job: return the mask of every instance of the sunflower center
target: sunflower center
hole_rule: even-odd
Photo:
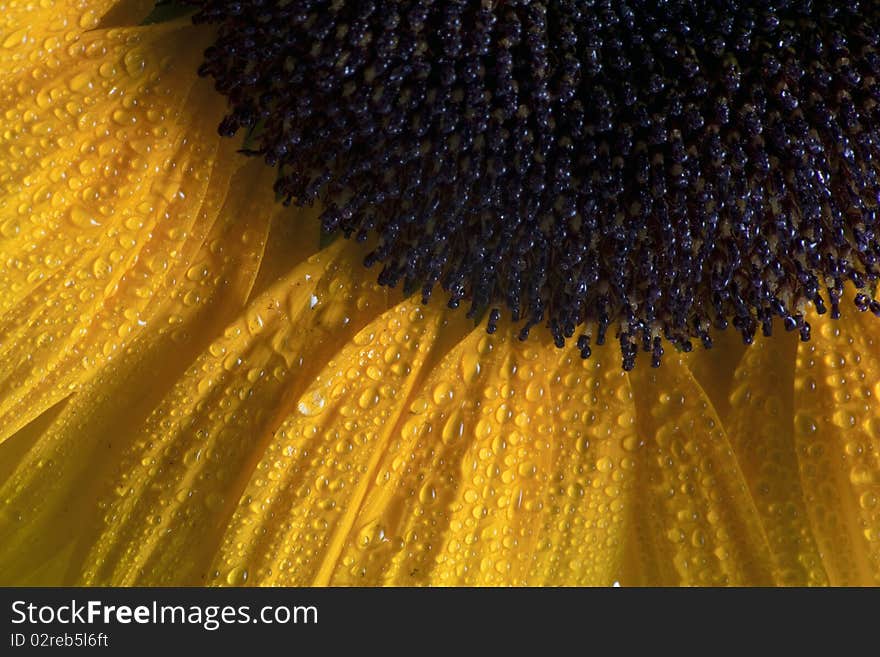
[[[880,10],[874,2],[786,0],[776,2],[682,1],[383,0],[201,0],[195,21],[218,25],[218,36],[201,69],[229,99],[230,110],[219,130],[227,136],[248,129],[255,153],[278,168],[276,191],[286,203],[323,203],[322,229],[360,240],[376,238],[364,264],[381,266],[379,282],[429,296],[439,283],[452,308],[466,302],[472,314],[487,312],[490,333],[504,312],[521,325],[523,338],[534,325],[547,325],[559,347],[573,338],[584,357],[612,334],[619,342],[627,370],[642,349],[659,365],[662,338],[687,351],[695,340],[709,348],[711,330],[733,326],[749,344],[759,329],[769,335],[775,320],[808,340],[807,304],[837,317],[846,282],[854,284],[856,308],[880,313],[872,291],[878,274],[877,206],[880,135]]]

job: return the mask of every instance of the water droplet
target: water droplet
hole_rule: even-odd
[[[312,417],[319,415],[324,410],[325,404],[325,400],[318,391],[307,392],[300,400],[297,405],[298,410],[303,416]]]

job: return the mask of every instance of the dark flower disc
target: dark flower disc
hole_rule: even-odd
[[[748,344],[759,329],[769,335],[774,321],[808,339],[807,304],[837,317],[846,282],[854,283],[856,308],[880,313],[874,294],[880,251],[877,235],[880,141],[880,4],[851,1],[509,0],[201,0],[194,21],[217,25],[217,36],[200,69],[229,100],[229,112],[219,129],[226,136],[247,129],[252,152],[278,168],[277,192],[286,203],[323,203],[323,230],[375,242],[364,263],[381,265],[380,282],[430,294],[439,283],[453,308],[465,301],[473,314],[488,312],[492,332],[503,311],[522,324],[523,337],[535,324],[547,325],[559,347],[573,337],[584,357],[610,334],[619,340],[626,370],[643,349],[659,364],[662,338],[687,351],[695,339],[710,347],[710,331],[733,325]]]

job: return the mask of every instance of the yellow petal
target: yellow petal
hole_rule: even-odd
[[[3,135],[9,157],[0,164],[5,185],[0,204],[13,210],[37,194],[0,245],[0,286],[3,308],[0,354],[0,439],[26,427],[0,447],[0,470],[8,474],[0,517],[2,581],[63,581],[77,541],[88,549],[87,538],[79,530],[99,517],[95,491],[102,485],[97,474],[118,468],[127,432],[161,397],[161,392],[241,309],[255,281],[272,212],[271,173],[254,161],[243,168],[232,143],[220,145],[211,120],[222,112],[222,102],[191,74],[169,69],[169,56],[185,66],[195,64],[205,35],[190,28],[164,26],[146,29],[98,31],[83,36],[69,52],[70,64],[32,77],[39,89],[62,89],[62,105],[76,98],[84,113],[72,118],[51,105],[38,115],[57,128],[59,139],[36,137],[23,127],[15,136]],[[94,219],[84,225],[69,221],[72,209],[85,207]],[[68,82],[84,71],[93,82],[72,91]],[[132,123],[120,126],[112,117],[117,110],[131,111]],[[226,198],[231,185],[242,193]],[[103,161],[97,170],[83,164]]]
[[[248,166],[231,180],[243,190],[265,198],[262,206],[249,201],[247,214],[241,211],[245,196],[228,198],[218,209],[202,208],[214,218],[209,233],[174,287],[136,336],[126,336],[123,348],[81,383],[64,406],[44,414],[0,447],[0,464],[14,463],[2,488],[5,502],[0,513],[0,534],[4,537],[0,555],[0,580],[29,582],[42,562],[63,553],[68,561],[83,554],[65,552],[74,545],[81,551],[91,550],[104,513],[113,510],[112,500],[125,497],[136,483],[117,478],[128,454],[142,452],[150,437],[138,432],[146,418],[152,417],[167,389],[240,311],[256,276],[271,212],[271,195],[262,168]],[[63,571],[54,581],[75,581],[86,573],[80,561],[67,576]],[[22,444],[30,444],[23,457],[19,454]],[[95,329],[96,339],[103,333]],[[195,271],[199,276],[185,274]]]
[[[386,290],[364,281],[353,244],[341,242],[294,269],[258,297],[227,326],[216,322],[214,305],[205,306],[193,322],[188,320],[144,353],[139,342],[132,347],[134,355],[101,372],[92,385],[75,396],[66,410],[5,488],[12,502],[8,512],[26,520],[30,545],[23,551],[20,529],[8,546],[10,559],[24,553],[39,561],[37,545],[45,545],[45,552],[56,550],[65,532],[33,522],[36,515],[47,522],[73,499],[77,503],[79,549],[68,578],[88,583],[197,583],[205,574],[223,526],[261,452],[262,436],[277,426],[276,414],[291,406],[332,354],[339,350],[363,324],[386,307]],[[84,473],[81,451],[92,449],[92,472]],[[237,204],[235,229],[242,230],[243,206]],[[34,465],[46,461],[56,473],[40,472]],[[296,249],[287,248],[278,254],[289,260]],[[217,242],[231,249],[236,243],[228,237]],[[182,346],[177,334],[193,336]],[[154,335],[148,326],[144,339]],[[222,287],[216,297],[224,300]]]
[[[798,457],[794,431],[794,374],[798,335],[781,333],[770,338],[759,338],[745,353],[736,371],[734,387],[730,397],[730,416],[725,425],[739,464],[747,480],[765,529],[773,556],[776,581],[786,585],[822,585],[828,583],[818,548],[812,534],[798,466]]]
[[[169,55],[184,66],[194,65],[205,38],[197,30],[165,27],[91,32],[66,51],[69,61],[57,68],[37,69],[5,97],[18,99],[7,111],[16,117],[0,139],[0,177],[4,192],[0,199],[0,336],[0,441],[69,394],[137,334],[191,264],[191,258],[207,236],[240,159],[230,156],[231,144],[221,147],[208,117],[218,117],[222,109],[204,83],[193,87],[194,77],[171,71]]]
[[[56,54],[78,38],[83,32],[98,27],[108,11],[115,10],[121,15],[132,18],[143,11],[143,3],[138,0],[43,0],[34,1],[11,0],[0,3],[0,77],[13,76],[34,66],[54,59]]]
[[[629,478],[624,444],[632,445],[633,416],[626,376],[615,366],[617,355],[586,361],[533,339],[523,344],[509,334],[487,336],[483,328],[471,329],[459,343],[462,326],[441,326],[440,314],[404,303],[367,326],[327,367],[300,400],[297,408],[276,431],[230,524],[215,569],[221,583],[304,584],[474,584],[611,583],[622,555],[623,501]]]
[[[808,515],[830,582],[835,585],[880,585],[880,386],[880,343],[877,339],[877,319],[870,315],[851,311],[836,323],[825,315],[812,318],[814,340],[799,345],[795,385],[795,439]]]
[[[111,479],[120,490],[100,493],[101,506],[108,510],[97,529],[97,539],[84,560],[84,583],[197,583],[204,580],[222,531],[264,446],[286,409],[292,406],[334,352],[350,341],[352,334],[385,306],[386,291],[362,280],[352,244],[340,243],[301,264],[259,296],[192,361],[144,419],[122,434],[127,447],[116,459]],[[152,380],[138,382],[129,392],[153,385]],[[124,410],[125,402],[117,400],[113,406]]]
[[[774,581],[767,541],[747,485],[723,427],[710,401],[682,360],[671,354],[656,371],[639,366],[631,375],[640,437],[642,442],[633,474],[637,493],[629,508],[630,517],[629,552],[626,568],[621,580],[625,584],[677,585],[770,584]]]
[[[712,335],[713,347],[705,350],[701,345],[696,346],[693,352],[683,355],[684,361],[698,383],[709,399],[722,422],[726,421],[730,408],[729,398],[734,381],[734,374],[747,349],[742,340],[741,335],[732,328],[716,332]]]

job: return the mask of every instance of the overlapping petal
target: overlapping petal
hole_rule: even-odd
[[[822,317],[813,322],[820,339],[799,346],[794,387],[795,408],[794,443],[807,515],[830,582],[836,585],[880,585],[880,398],[880,343],[877,339],[876,317],[851,312],[838,322]]]
[[[284,584],[497,584],[612,583],[622,555],[627,490],[631,487],[631,462],[623,445],[635,445],[634,421],[627,377],[603,357],[587,362],[532,339],[523,343],[507,332],[490,337],[482,327],[468,330],[444,322],[442,313],[405,302],[372,322],[332,361],[277,430],[231,522],[217,562],[217,571],[240,583],[247,573],[257,581]]]
[[[153,4],[150,0],[6,0],[0,3],[0,79],[7,83],[33,73],[43,67],[56,68],[70,61],[67,54],[68,48],[77,44],[85,33],[104,24],[125,25],[137,25],[149,12]]]
[[[192,264],[193,255],[206,238],[240,161],[201,119],[218,115],[218,108],[206,86],[172,68],[169,52],[194,65],[205,36],[189,28],[169,26],[160,29],[99,31],[84,34],[64,51],[64,65],[36,68],[12,89],[2,85],[10,128],[0,137],[2,197],[0,201],[0,335],[0,440],[69,394],[82,378],[112,358],[141,329]]]
[[[638,421],[643,442],[638,460],[637,494],[630,511],[634,516],[628,565],[622,581],[637,584],[749,585],[775,583],[765,532],[728,435],[707,395],[682,360],[672,358],[656,371],[639,370],[632,374]]]
[[[771,339],[763,338],[746,350],[735,372],[733,388],[730,397],[730,415],[726,426],[732,447],[749,485],[751,494],[764,526],[772,553],[774,572],[779,583],[795,585],[819,585],[828,583],[819,550],[810,527],[807,502],[800,480],[798,464],[798,447],[795,440],[794,414],[795,394],[794,390],[795,362],[798,338],[796,334],[782,334]]]

